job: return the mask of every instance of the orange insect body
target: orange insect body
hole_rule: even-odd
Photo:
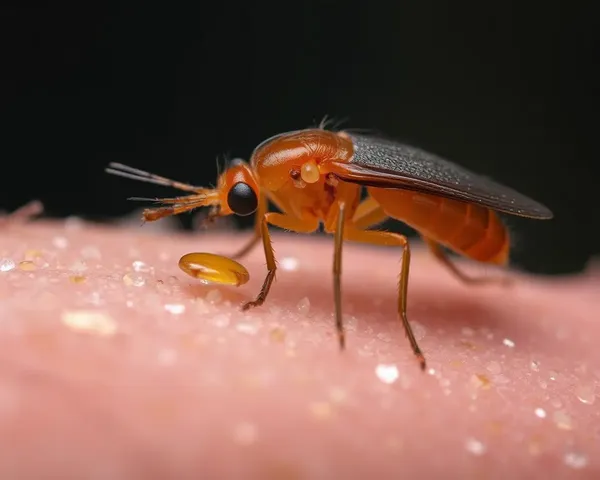
[[[495,211],[539,219],[551,218],[552,214],[546,207],[508,188],[485,179],[430,153],[396,142],[316,128],[280,134],[265,141],[255,149],[249,163],[235,161],[220,175],[216,189],[195,187],[119,164],[112,164],[108,171],[113,174],[173,187],[189,192],[186,196],[158,199],[164,206],[144,211],[144,218],[150,221],[203,206],[211,206],[211,218],[232,214],[243,215],[257,214],[254,238],[232,258],[240,258],[262,239],[269,272],[256,299],[245,304],[244,309],[261,305],[269,293],[277,268],[268,227],[270,225],[297,232],[308,233],[316,231],[320,225],[336,238],[333,262],[336,326],[341,347],[345,341],[341,309],[341,257],[343,240],[402,247],[403,252],[397,311],[414,352],[424,369],[425,360],[414,336],[406,314],[410,250],[408,240],[403,235],[370,229],[390,217],[404,222],[419,232],[436,257],[461,279],[472,283],[487,279],[473,279],[461,272],[443,252],[442,245],[476,261],[502,265],[508,262],[510,241],[508,232]],[[180,267],[191,276],[231,284],[245,283],[248,277],[244,267],[225,257],[206,254],[189,254],[180,260]],[[276,205],[282,213],[268,212],[268,201]],[[361,201],[364,187],[369,195]]]
[[[286,212],[294,212],[295,216],[314,222],[325,221],[325,232],[333,233],[335,226],[334,219],[327,221],[331,207],[335,202],[344,201],[348,206],[348,217],[352,217],[360,199],[360,185],[354,184],[341,189],[335,176],[337,163],[346,163],[353,157],[354,149],[350,139],[334,132],[314,129],[282,136],[258,148],[252,157],[251,163],[261,187],[269,191],[272,201]],[[497,215],[488,208],[435,196],[405,190],[368,187],[367,192],[381,207],[387,216],[402,221],[427,237],[463,255],[478,261],[496,264],[504,264],[508,261],[509,239],[507,230]],[[304,182],[300,176],[295,182],[290,180],[291,172],[301,172],[302,165],[312,161],[317,165],[320,175],[318,180],[311,184]],[[329,174],[332,180],[328,182]]]
[[[390,217],[400,220],[414,228],[426,237],[436,241],[462,255],[481,262],[504,265],[507,261],[509,250],[509,237],[508,232],[501,220],[493,211],[487,208],[467,203],[415,192],[399,190],[389,190],[368,187],[368,192],[383,208]]]

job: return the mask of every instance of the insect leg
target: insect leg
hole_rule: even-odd
[[[334,236],[334,255],[333,270],[334,288],[335,316],[336,328],[338,335],[341,350],[345,348],[345,335],[342,318],[341,285],[342,255],[342,251],[344,235],[345,214],[345,204],[341,201],[338,205],[338,216],[336,228]]]
[[[240,259],[248,254],[257,246],[261,239],[261,222],[266,212],[268,204],[266,196],[260,195],[258,206],[258,208],[255,214],[255,223],[252,237],[247,241],[245,245],[229,258],[236,259]]]
[[[319,225],[316,220],[299,219],[288,215],[270,212],[263,215],[260,221],[261,236],[263,243],[267,266],[268,271],[260,291],[255,300],[247,302],[242,306],[242,310],[248,310],[249,308],[259,306],[263,304],[269,292],[275,276],[277,267],[274,253],[268,228],[269,224],[285,229],[301,233],[310,233],[315,231]]]
[[[407,317],[407,293],[409,274],[410,260],[411,254],[408,239],[404,236],[396,233],[381,231],[367,231],[354,228],[353,225],[348,225],[344,235],[346,240],[385,246],[401,246],[403,250],[402,263],[399,283],[398,306],[398,314],[401,320],[412,349],[419,362],[422,369],[426,369],[426,362],[423,354],[413,333],[412,328]]]
[[[461,270],[450,258],[445,252],[440,244],[426,237],[422,237],[424,241],[432,253],[449,271],[461,281],[467,284],[474,285],[480,285],[494,283],[509,284],[511,281],[509,277],[505,276],[495,276],[489,275],[477,277],[470,276]]]
[[[360,203],[357,207],[352,218],[353,228],[364,230],[381,223],[389,218],[380,205],[370,195]]]

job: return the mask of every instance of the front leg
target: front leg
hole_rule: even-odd
[[[300,233],[311,233],[317,230],[319,225],[318,220],[311,218],[301,219],[283,214],[270,212],[265,214],[260,222],[260,233],[263,243],[267,266],[268,271],[262,287],[255,300],[247,302],[242,306],[242,310],[248,310],[249,308],[259,306],[263,304],[269,292],[274,279],[277,267],[268,227],[269,224],[288,230]]]
[[[261,239],[261,229],[262,231],[261,223],[264,216],[267,211],[268,205],[268,201],[265,195],[261,193],[259,200],[258,208],[255,214],[255,219],[252,236],[240,249],[229,257],[237,260],[241,259],[248,254],[257,246]]]

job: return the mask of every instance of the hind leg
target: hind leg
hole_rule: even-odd
[[[498,283],[499,284],[510,284],[512,281],[509,277],[501,275],[486,275],[474,277],[462,271],[451,259],[443,249],[442,245],[428,238],[422,237],[429,249],[438,260],[457,278],[463,283],[471,285],[478,285]]]

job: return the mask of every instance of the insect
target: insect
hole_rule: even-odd
[[[247,163],[241,160],[233,161],[219,177],[216,188],[197,187],[119,164],[110,164],[109,173],[178,189],[190,193],[180,197],[155,199],[161,206],[144,210],[143,217],[147,222],[207,206],[211,207],[209,219],[234,214],[243,216],[256,215],[254,235],[242,249],[230,258],[189,254],[180,261],[180,267],[193,276],[202,277],[202,262],[209,258],[211,279],[218,278],[220,270],[227,283],[232,284],[232,270],[238,272],[245,282],[245,268],[230,259],[241,258],[262,240],[268,272],[257,296],[243,305],[243,310],[262,305],[269,294],[277,269],[269,228],[273,226],[300,233],[313,233],[322,225],[325,232],[334,235],[333,276],[336,329],[341,350],[346,346],[342,317],[341,274],[343,242],[350,241],[397,247],[403,251],[398,290],[398,314],[413,352],[423,369],[427,368],[425,357],[416,340],[407,316],[407,294],[411,252],[408,240],[404,235],[373,228],[389,218],[401,221],[415,229],[438,259],[462,281],[472,283],[484,282],[487,277],[473,278],[461,271],[444,252],[444,247],[470,259],[489,264],[507,265],[511,238],[497,212],[535,219],[551,219],[554,214],[545,206],[509,188],[479,176],[436,155],[417,148],[390,140],[319,127],[283,133],[269,138],[256,147]],[[269,201],[278,208],[279,212],[268,211]]]

